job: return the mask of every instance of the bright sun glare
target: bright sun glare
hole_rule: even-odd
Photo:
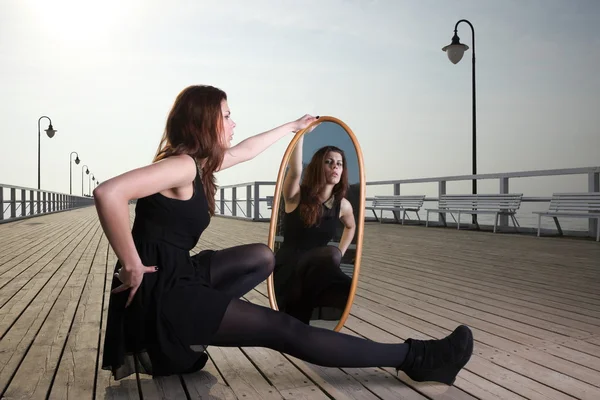
[[[95,2],[80,0],[27,0],[23,3],[28,7],[35,19],[38,26],[45,31],[45,34],[63,43],[93,42],[104,41],[114,32],[115,25],[123,23],[124,19],[131,18],[138,6],[143,2],[139,0],[132,1],[106,0]]]

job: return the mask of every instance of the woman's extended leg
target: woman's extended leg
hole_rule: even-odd
[[[420,381],[431,380],[452,384],[456,375],[469,359],[472,353],[473,343],[471,332],[466,326],[461,326],[445,339],[439,340],[421,341],[410,339],[404,343],[394,344],[380,343],[304,324],[289,315],[234,298],[229,305],[219,328],[210,345],[237,347],[252,346],[267,347],[322,366],[337,367],[394,367],[402,370],[414,380]]]
[[[268,246],[261,244],[247,244],[221,250],[218,251],[212,256],[210,268],[210,278],[212,287],[238,298],[247,293],[271,274],[275,264],[274,254]]]

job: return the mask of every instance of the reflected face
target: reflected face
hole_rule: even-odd
[[[323,171],[325,175],[325,179],[327,184],[335,185],[340,182],[340,179],[344,168],[342,154],[335,152],[331,151],[327,153],[324,159]]]
[[[228,105],[227,101],[223,100],[221,104],[221,113],[223,118],[222,122],[223,128],[222,136],[222,140],[226,148],[231,147],[231,143],[233,138],[234,133],[233,131],[236,125],[234,121],[231,118],[231,112]]]

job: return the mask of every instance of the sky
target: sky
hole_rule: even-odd
[[[226,2],[190,0],[152,1],[0,0],[0,142],[3,150],[0,159],[0,184],[37,187],[37,120],[48,115],[58,131],[52,139],[42,135],[41,146],[42,189],[69,192],[69,154],[76,150],[83,163],[73,167],[74,193],[81,193],[81,170],[84,164],[100,182],[151,162],[164,129],[165,119],[177,94],[189,84],[210,84],[226,90],[236,128],[233,143],[306,115],[332,115],[346,123],[355,134],[363,152],[367,181],[469,174],[471,170],[471,77],[472,35],[467,24],[459,24],[458,35],[470,48],[460,63],[453,65],[441,48],[450,43],[456,21],[466,18],[475,26],[476,49],[478,173],[488,173],[595,166],[600,166],[600,73],[600,2],[595,0],[472,0],[454,1],[300,0],[230,0]],[[217,174],[218,184],[274,180],[292,133],[253,160]],[[562,179],[547,178],[535,182],[548,195]],[[41,129],[47,128],[47,120],[42,120]],[[574,181],[587,183],[585,176]]]

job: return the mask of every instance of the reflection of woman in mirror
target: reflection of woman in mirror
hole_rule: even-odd
[[[316,118],[307,116],[246,139],[235,146],[230,145],[235,125],[231,119],[226,93],[212,86],[190,86],[179,94],[168,116],[163,137],[153,163],[105,181],[94,190],[95,205],[103,230],[118,259],[111,285],[103,353],[102,368],[109,370],[117,380],[137,372],[159,376],[189,373],[202,369],[209,358],[203,350],[208,345],[235,347],[254,346],[266,347],[318,365],[337,367],[396,367],[417,380],[433,380],[452,384],[456,375],[469,359],[472,351],[472,337],[469,328],[461,326],[445,339],[425,341],[408,339],[405,343],[380,343],[307,325],[286,314],[239,299],[272,273],[275,263],[273,252],[263,244],[247,244],[220,250],[205,250],[193,256],[189,254],[209,224],[215,209],[215,173],[253,158],[290,132],[302,130]],[[137,198],[133,228],[130,230],[128,202]]]
[[[274,272],[274,284],[277,303],[280,311],[287,313],[308,324],[315,307],[331,307],[344,311],[353,279],[340,270],[340,263],[354,236],[355,230],[355,221],[351,204],[345,197],[348,186],[348,176],[345,153],[335,146],[325,146],[315,152],[306,168],[301,182],[303,137],[300,137],[290,158],[289,168],[283,184],[283,197],[285,208],[283,227],[284,240],[276,255],[276,264]],[[327,245],[335,236],[340,220],[344,228],[338,247]]]

